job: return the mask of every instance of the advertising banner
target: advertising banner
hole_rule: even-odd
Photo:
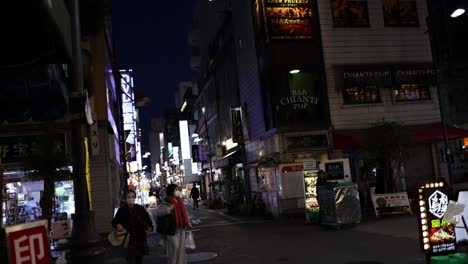
[[[47,264],[52,263],[51,258],[50,249],[47,232],[47,221],[43,219],[42,221],[6,227],[5,229],[7,240],[7,244],[10,263],[24,263]]]
[[[416,0],[383,0],[383,4],[384,24],[387,27],[418,27],[419,23],[417,11]]]
[[[293,1],[287,0],[264,0],[263,8],[265,23],[267,26],[268,34],[271,39],[303,39],[312,38],[312,23],[311,19],[312,15],[312,8],[310,0],[297,0]]]
[[[317,184],[318,176],[317,171],[304,171],[303,174],[304,178],[305,196],[306,223],[310,223],[317,222],[319,215],[319,207],[317,191]]]
[[[333,21],[333,27],[367,27],[370,25],[369,18],[367,0],[331,0],[331,4]]]
[[[420,212],[418,216],[420,227],[420,237],[422,248],[428,255],[443,255],[456,251],[456,242],[455,225],[443,219],[449,203],[448,192],[444,182],[431,182],[418,187]]]

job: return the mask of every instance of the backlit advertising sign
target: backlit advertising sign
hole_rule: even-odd
[[[303,174],[304,179],[305,197],[306,222],[311,223],[317,221],[319,216],[319,207],[317,189],[318,174],[316,170],[312,171],[304,171]]]
[[[135,126],[134,124],[136,121],[136,114],[134,102],[133,79],[132,74],[132,70],[121,70],[121,85],[123,94],[122,95],[122,110],[123,116],[124,130],[133,130]]]
[[[312,6],[310,0],[264,0],[263,7],[265,23],[267,27],[268,34],[271,39],[303,39],[312,38],[312,24],[311,19],[312,15]]]
[[[47,220],[42,220],[42,221],[6,227],[5,230],[6,234],[9,258],[9,263],[20,264],[24,263],[45,264],[52,263],[51,260],[50,248],[47,233]]]
[[[443,220],[444,215],[447,209],[449,202],[449,198],[446,183],[442,182],[430,182],[422,185],[418,188],[419,212],[418,217],[420,229],[420,237],[422,248],[427,255],[445,255],[456,251],[456,243],[455,226],[450,222]]]

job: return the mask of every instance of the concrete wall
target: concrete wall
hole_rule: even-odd
[[[247,127],[248,134],[247,140],[254,140],[259,138],[265,131],[265,122],[261,83],[260,82],[257,56],[256,51],[255,36],[253,20],[253,13],[251,1],[232,1],[234,27],[237,41],[239,84],[241,105],[246,108],[244,110],[246,115],[244,123]]]

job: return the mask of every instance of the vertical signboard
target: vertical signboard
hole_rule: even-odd
[[[317,190],[317,185],[318,175],[317,171],[304,171],[303,174],[304,178],[305,196],[306,223],[310,223],[318,221],[319,213],[319,208]]]
[[[47,233],[47,221],[45,220],[35,222],[12,226],[5,228],[9,258],[9,263],[24,263],[47,264],[52,263],[51,260],[50,248]]]
[[[265,23],[267,27],[268,34],[271,39],[303,39],[312,38],[312,15],[311,0],[296,0],[292,1],[286,0],[264,0],[263,6]]]
[[[95,122],[90,126],[91,144],[91,150],[92,156],[96,156],[99,155],[99,141],[98,130],[98,126],[97,122]]]
[[[124,130],[126,131],[134,129],[136,120],[136,116],[134,100],[133,81],[132,75],[132,70],[120,70],[121,76],[122,100],[122,108],[123,118]]]
[[[232,139],[234,143],[238,143],[243,141],[243,134],[242,123],[241,108],[232,108],[231,110],[231,114],[232,134]]]
[[[430,182],[422,185],[418,188],[419,204],[419,209],[420,213],[418,215],[420,230],[420,237],[422,248],[426,254],[430,256],[435,255],[441,255],[450,253],[456,251],[456,243],[455,226],[447,221],[443,220],[444,215],[447,209],[449,201],[448,192],[444,182]]]

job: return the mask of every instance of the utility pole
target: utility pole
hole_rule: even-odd
[[[436,38],[441,38],[434,33],[434,23],[430,19],[430,14],[426,18],[426,20],[428,29],[427,32],[428,33],[431,47],[432,57],[433,66],[436,71],[435,75],[437,92],[438,101],[441,118],[442,127],[443,131],[444,147],[444,155],[445,161],[447,165],[447,171],[450,185],[453,185],[453,174],[451,164],[451,153],[450,146],[447,129],[447,114],[445,104],[445,98],[441,92],[441,85],[440,81],[441,69],[445,69],[439,61],[440,59],[440,55],[439,51],[440,47],[436,43]],[[429,12],[433,12],[431,6],[432,8],[430,1],[428,1]]]
[[[104,257],[105,249],[98,244],[103,240],[97,234],[95,230],[94,214],[90,209],[88,194],[88,189],[85,171],[85,153],[84,138],[88,134],[85,128],[84,111],[84,105],[78,117],[72,119],[71,124],[74,186],[75,202],[75,213],[73,216],[73,229],[71,241],[71,263],[82,263],[93,264],[104,263]],[[79,0],[70,0],[70,5],[71,21],[73,65],[72,66],[73,71],[72,75],[73,91],[73,95],[83,99],[84,93],[83,67],[81,43]]]

